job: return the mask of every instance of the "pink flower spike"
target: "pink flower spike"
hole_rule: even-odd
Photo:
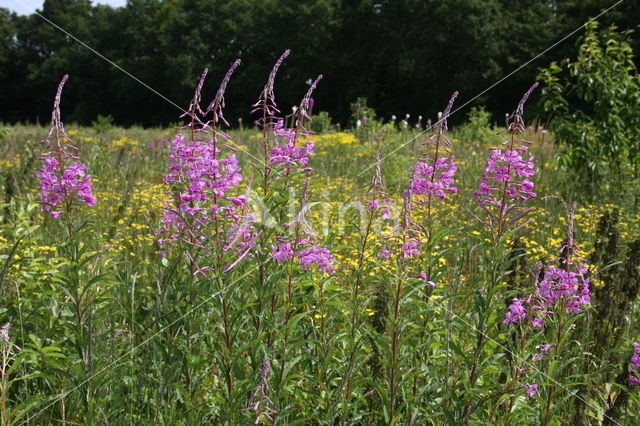
[[[77,151],[77,147],[73,146],[65,131],[64,126],[60,119],[60,104],[63,87],[69,76],[65,75],[59,85],[56,94],[49,133],[42,142],[48,148],[54,148],[46,151],[40,159],[44,162],[40,170],[36,175],[40,181],[41,203],[41,210],[50,212],[51,217],[55,219],[59,218],[63,211],[52,209],[56,206],[61,205],[67,206],[76,203],[92,206],[96,205],[96,200],[93,194],[91,180],[91,175],[86,174],[86,164],[75,161],[79,158],[71,152]]]

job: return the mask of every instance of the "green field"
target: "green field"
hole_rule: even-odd
[[[38,173],[48,128],[30,126],[6,126],[0,144],[0,183],[4,189],[0,221],[1,321],[11,325],[2,343],[2,422],[9,424],[202,424],[506,424],[633,424],[640,406],[637,389],[631,386],[633,341],[638,338],[638,292],[640,288],[640,219],[633,184],[624,194],[604,185],[594,192],[577,184],[570,173],[557,165],[553,134],[534,124],[513,139],[528,139],[535,164],[535,198],[515,202],[516,208],[491,222],[475,196],[490,151],[511,137],[478,116],[448,132],[390,121],[372,120],[341,132],[327,124],[320,134],[296,134],[295,147],[315,142],[306,170],[269,161],[270,150],[284,139],[272,127],[232,130],[226,142],[215,127],[206,128],[204,144],[217,137],[221,158],[236,154],[243,180],[193,206],[232,205],[227,197],[245,195],[249,201],[234,211],[243,221],[220,212],[205,217],[176,211],[178,197],[186,191],[188,179],[165,185],[170,152],[176,133],[196,142],[201,135],[189,130],[67,126],[66,132],[87,167],[97,204],[89,207],[70,197],[57,219],[41,209]],[[456,160],[455,193],[402,203],[418,158],[433,158],[436,140],[445,141]],[[573,296],[554,300],[542,315],[533,305],[544,294],[541,285],[553,264],[580,276],[566,293],[589,286],[590,303],[581,303],[577,313],[568,309]],[[182,220],[177,238],[161,244],[167,211]],[[523,301],[527,310],[522,321],[504,323],[513,297]],[[312,247],[329,249],[333,262],[326,265],[302,252]],[[237,230],[238,223],[253,233],[254,245],[241,246]],[[389,214],[365,207],[374,197],[383,200]],[[420,251],[406,256],[403,245],[416,240]],[[288,257],[274,248],[288,242],[295,253]],[[371,184],[379,152],[381,181]],[[544,316],[544,327],[531,326],[534,316]],[[570,220],[571,203],[578,205]]]

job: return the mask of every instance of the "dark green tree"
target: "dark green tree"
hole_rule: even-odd
[[[126,6],[117,9],[83,0],[46,0],[39,13],[169,99],[165,100],[36,15],[18,16],[3,11],[0,15],[0,73],[2,118],[9,121],[47,121],[48,95],[64,72],[72,76],[64,102],[74,106],[67,114],[69,120],[89,124],[98,114],[114,116],[118,124],[160,125],[175,121],[190,98],[192,87],[204,67],[209,67],[211,76],[221,76],[236,57],[243,61],[229,88],[227,114],[231,121],[250,118],[248,113],[275,59],[288,47],[292,52],[279,74],[277,84],[278,103],[287,114],[306,89],[306,82],[321,72],[325,77],[314,95],[317,107],[346,124],[351,103],[364,96],[381,117],[413,115],[433,118],[454,89],[461,92],[460,105],[511,72],[612,4],[612,0],[449,0],[263,0],[129,0]],[[512,95],[530,86],[540,65],[571,56],[576,44],[571,38],[484,94],[477,100],[498,118],[511,109]],[[636,28],[640,19],[639,0],[627,0],[603,16],[603,23],[617,22],[622,29]],[[202,97],[211,98],[216,87],[207,82]],[[465,115],[455,114],[450,121],[459,123]],[[627,43],[636,47],[638,42],[630,36]]]

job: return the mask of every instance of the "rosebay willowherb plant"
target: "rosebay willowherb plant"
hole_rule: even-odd
[[[479,184],[480,188],[474,194],[476,204],[484,211],[483,215],[470,214],[481,223],[489,235],[476,247],[481,253],[478,260],[470,255],[469,260],[474,264],[467,273],[475,275],[478,282],[467,294],[472,300],[469,324],[473,324],[476,336],[472,345],[471,360],[468,364],[469,372],[462,380],[466,383],[462,407],[457,415],[463,424],[470,423],[473,414],[485,404],[499,396],[513,394],[522,386],[530,386],[525,388],[529,396],[538,391],[531,383],[514,386],[514,382],[508,382],[498,389],[500,385],[492,386],[486,375],[491,369],[500,369],[500,362],[490,354],[495,353],[497,341],[491,335],[500,324],[497,313],[502,310],[501,300],[507,278],[513,273],[509,269],[513,264],[507,242],[516,241],[531,230],[530,221],[524,219],[533,209],[522,204],[536,197],[531,179],[535,173],[533,159],[528,147],[531,142],[516,138],[525,132],[526,127],[523,119],[524,105],[539,84],[535,83],[527,90],[514,111],[508,118],[506,132],[510,134],[510,139],[502,143],[507,148],[492,148]],[[513,301],[507,321],[522,319],[523,311],[520,299]],[[485,245],[489,241],[491,246]]]
[[[566,376],[570,378],[572,367],[578,361],[579,351],[573,339],[578,327],[585,324],[578,321],[582,316],[583,312],[590,307],[590,272],[585,260],[580,257],[580,250],[575,241],[574,222],[576,203],[569,210],[567,237],[560,248],[560,256],[550,261],[544,270],[540,264],[534,274],[534,284],[530,294],[520,298],[514,298],[509,306],[503,322],[513,327],[519,326],[514,332],[517,336],[514,340],[514,356],[511,360],[511,375],[506,386],[522,381],[521,385],[527,389],[527,394],[532,398],[540,393],[540,424],[550,424],[552,416],[551,412],[558,400],[566,396],[570,390],[568,385],[564,385]],[[510,410],[515,400],[512,396],[504,409]],[[537,380],[541,383],[529,383]],[[535,392],[531,389],[535,385]]]
[[[520,234],[526,233],[528,221],[520,222],[532,209],[522,207],[521,203],[537,196],[534,191],[535,184],[530,180],[535,174],[533,159],[533,155],[529,154],[528,146],[531,142],[524,139],[516,139],[516,136],[525,133],[525,125],[523,119],[524,105],[532,93],[539,84],[535,83],[525,94],[519,103],[515,111],[508,117],[507,130],[511,137],[503,143],[507,148],[493,148],[487,160],[485,171],[480,181],[480,188],[474,193],[479,206],[486,212],[487,220],[480,220],[490,232],[496,244],[500,243],[506,232],[514,233],[522,230]]]
[[[219,129],[220,122],[225,123],[222,110],[224,103],[224,92],[232,74],[241,62],[234,62],[224,78],[214,99],[205,112],[200,108],[201,92],[208,69],[203,72],[188,110],[184,115],[188,115],[191,120],[187,127],[190,131],[188,135],[180,133],[173,138],[169,162],[169,168],[164,181],[165,185],[171,186],[171,195],[174,200],[166,202],[160,241],[161,245],[169,241],[179,240],[198,249],[206,249],[210,242],[217,246],[214,251],[218,261],[217,268],[227,269],[236,263],[235,260],[223,265],[220,253],[239,248],[241,257],[247,256],[249,250],[255,246],[255,234],[246,226],[238,226],[239,222],[252,218],[242,215],[242,208],[248,200],[244,194],[236,196],[227,193],[237,187],[243,178],[233,149],[224,143],[228,135]],[[232,151],[228,156],[222,156],[222,147]],[[205,113],[212,113],[212,121],[205,122]],[[236,232],[229,234],[227,228],[233,228]],[[190,260],[197,264],[196,258]]]
[[[42,210],[50,212],[51,217],[56,219],[64,212],[68,213],[74,204],[79,203],[93,206],[97,203],[92,191],[91,176],[86,174],[86,164],[78,162],[78,158],[75,154],[78,148],[72,145],[61,120],[60,102],[63,88],[69,77],[65,75],[59,83],[54,101],[54,106],[52,112],[51,124],[48,134],[42,141],[48,151],[43,154],[41,159],[44,163],[41,169],[36,175],[40,181]]]
[[[418,203],[426,205],[427,215],[426,220],[427,238],[431,238],[432,230],[432,202],[434,198],[445,199],[448,194],[455,194],[459,191],[454,185],[454,176],[457,170],[455,162],[455,156],[450,155],[450,142],[446,135],[448,128],[447,121],[458,92],[454,92],[446,108],[434,126],[434,133],[421,145],[432,149],[416,162],[409,187]]]
[[[514,299],[504,319],[504,324],[517,323],[524,320],[529,320],[534,328],[543,328],[546,317],[554,315],[554,310],[563,310],[569,313],[578,314],[582,312],[584,306],[591,302],[589,282],[589,270],[585,259],[579,258],[579,248],[574,241],[573,220],[575,213],[576,205],[574,202],[569,217],[569,230],[567,239],[560,249],[560,257],[551,260],[544,272],[540,281],[536,283],[535,291],[524,300]],[[529,313],[526,312],[526,307],[529,307]]]
[[[59,83],[54,100],[50,129],[43,142],[49,151],[42,155],[43,166],[36,175],[40,182],[41,196],[41,209],[49,214],[55,221],[49,225],[56,229],[64,228],[64,235],[56,234],[51,242],[61,259],[60,269],[53,273],[50,303],[57,308],[59,318],[53,319],[52,324],[67,332],[58,338],[60,346],[69,351],[65,364],[60,364],[58,374],[67,374],[67,385],[82,382],[97,369],[97,343],[93,329],[95,321],[103,315],[105,304],[100,295],[100,289],[112,285],[110,274],[106,268],[108,256],[99,249],[100,237],[93,219],[95,211],[82,210],[82,206],[96,206],[90,175],[86,174],[87,164],[78,162],[78,148],[73,145],[61,120],[61,111],[60,107],[63,88],[69,77],[65,75]],[[92,415],[96,388],[92,383],[87,382],[80,385],[83,395],[70,398],[67,403],[70,408],[83,408]],[[48,334],[44,339],[53,339]],[[39,341],[32,336],[32,342]],[[54,346],[56,352],[60,349]]]
[[[263,163],[257,167],[262,179],[263,200],[274,222],[269,226],[262,225],[259,241],[260,253],[255,257],[259,263],[257,313],[258,319],[256,333],[260,334],[266,322],[271,324],[265,343],[267,351],[274,353],[272,357],[275,383],[272,396],[279,415],[285,419],[292,414],[288,405],[294,394],[291,389],[292,369],[298,361],[297,356],[301,353],[303,338],[300,330],[293,329],[292,325],[300,322],[307,314],[301,310],[301,304],[315,307],[315,303],[305,301],[309,297],[300,291],[313,277],[317,280],[321,293],[326,277],[335,273],[333,256],[308,221],[310,207],[308,203],[309,189],[308,175],[314,170],[309,165],[311,156],[314,152],[314,142],[308,139],[311,134],[307,128],[311,118],[312,95],[323,75],[314,80],[291,116],[280,118],[273,89],[277,72],[290,51],[285,51],[274,66],[254,110],[260,117],[257,122],[262,129],[262,145]],[[295,200],[292,196],[299,191],[301,195],[297,213],[290,217]],[[292,123],[293,127],[285,127],[287,122]]]
[[[190,309],[197,299],[208,291],[215,291],[214,315],[219,325],[213,325],[213,332],[204,331],[205,324],[190,320],[184,321],[186,334],[199,333],[210,334],[212,338],[205,341],[215,360],[219,363],[224,385],[223,392],[216,393],[221,409],[221,415],[231,423],[238,423],[245,402],[239,397],[248,393],[248,366],[237,355],[243,346],[234,306],[246,303],[245,296],[237,291],[243,286],[242,277],[258,267],[243,262],[257,255],[259,234],[246,192],[239,187],[243,179],[235,150],[229,142],[230,138],[220,127],[227,122],[223,116],[224,96],[232,74],[240,64],[239,60],[233,63],[223,79],[214,99],[204,111],[200,108],[201,92],[207,72],[203,72],[187,113],[191,121],[185,128],[189,130],[189,134],[179,134],[173,139],[169,160],[169,168],[164,183],[172,188],[169,192],[172,199],[165,204],[165,212],[159,243],[163,245],[170,243],[175,255],[187,259],[189,276],[183,277],[187,285],[187,304],[183,309]],[[199,395],[204,365],[187,365],[184,374],[192,395]],[[190,342],[181,356],[192,357],[200,351]],[[175,288],[176,296],[183,290]],[[211,114],[211,119],[207,121],[206,114]]]
[[[325,281],[335,273],[335,260],[310,223],[309,184],[305,182],[312,169],[309,165],[314,147],[306,127],[310,120],[311,97],[322,75],[313,82],[291,117],[278,117],[274,88],[277,72],[288,55],[288,50],[277,61],[253,110],[261,115],[257,122],[262,129],[262,160],[254,165],[263,211],[255,211],[249,200],[257,196],[251,192],[251,179],[245,179],[228,135],[220,127],[227,122],[223,117],[224,93],[238,61],[229,70],[209,107],[203,110],[200,106],[206,71],[201,76],[186,115],[191,121],[172,142],[165,183],[170,189],[158,241],[164,252],[167,278],[163,298],[173,301],[172,310],[161,315],[180,319],[180,325],[169,324],[175,335],[184,337],[184,343],[168,351],[165,359],[181,359],[183,366],[173,375],[183,388],[185,403],[191,404],[204,399],[208,401],[198,413],[198,419],[213,419],[231,424],[246,423],[252,410],[255,414],[253,421],[287,421],[294,417],[299,396],[298,379],[305,368],[317,369],[308,359],[308,346],[310,311],[319,309],[313,298],[317,288],[309,284],[317,281],[320,293]],[[212,296],[209,320],[189,314]],[[291,214],[297,191],[302,193],[298,214]],[[254,385],[254,378],[260,375],[259,385]]]
[[[435,233],[436,218],[433,213],[435,207],[434,203],[439,200],[443,202],[449,197],[458,193],[458,189],[455,185],[455,176],[457,169],[455,156],[451,154],[450,141],[447,135],[448,127],[448,121],[454,103],[459,94],[456,90],[452,95],[443,112],[439,114],[438,120],[433,126],[433,132],[426,141],[422,143],[426,150],[415,164],[408,190],[413,198],[414,207],[419,213],[424,215],[425,223],[416,227],[421,235],[409,244],[409,249],[418,250],[418,245],[424,245],[423,267],[416,276],[420,278],[423,283],[428,283],[423,288],[424,301],[428,302],[429,298],[439,274],[436,270],[435,260],[441,258],[443,253],[436,249],[440,240],[449,231],[446,226],[441,226],[440,232]],[[418,383],[414,382],[414,393]]]
[[[385,421],[392,423],[404,418],[410,423],[415,421],[428,389],[432,384],[425,380],[425,372],[429,367],[429,346],[432,342],[429,331],[435,324],[433,316],[435,305],[428,303],[435,285],[434,281],[441,276],[434,263],[442,254],[436,246],[447,230],[445,226],[434,227],[433,202],[438,199],[444,200],[458,191],[454,185],[455,161],[448,148],[449,142],[446,136],[447,123],[457,92],[452,96],[439,120],[434,127],[434,132],[423,145],[428,148],[416,162],[407,188],[403,194],[403,203],[397,225],[380,246],[378,268],[390,275],[383,281],[386,288],[379,297],[383,299],[374,303],[373,317],[384,315],[385,319],[376,319],[371,343],[376,365],[380,365],[384,372],[384,382],[376,377],[373,384],[378,394],[379,401],[371,400],[370,405],[383,407]],[[387,196],[381,184],[379,161],[370,188],[374,190],[374,199],[368,202],[369,218],[390,216]],[[365,239],[358,255],[363,257],[367,250]],[[418,346],[412,349],[404,347],[409,340]],[[354,301],[354,309],[360,307],[357,297]],[[366,237],[371,225],[367,225],[364,233]]]

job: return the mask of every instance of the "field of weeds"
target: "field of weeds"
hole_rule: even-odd
[[[313,114],[313,83],[292,114],[279,112],[274,93],[275,76],[283,55],[254,106],[256,125],[228,131],[223,113],[225,87],[236,65],[228,72],[213,100],[197,90],[179,129],[116,128],[103,121],[90,128],[66,125],[59,103],[66,79],[61,82],[54,104],[51,127],[5,126],[0,143],[0,288],[1,412],[3,424],[434,424],[590,424],[634,424],[640,407],[637,384],[640,359],[638,296],[640,289],[640,216],[635,199],[612,190],[596,194],[580,189],[555,161],[554,135],[537,123],[524,123],[527,96],[536,97],[535,84],[524,96],[514,93],[513,108],[505,127],[493,127],[483,110],[474,110],[466,124],[447,129],[455,93],[437,117],[373,119],[364,105],[356,106],[353,127],[342,131],[329,124],[313,133],[323,116]]]

